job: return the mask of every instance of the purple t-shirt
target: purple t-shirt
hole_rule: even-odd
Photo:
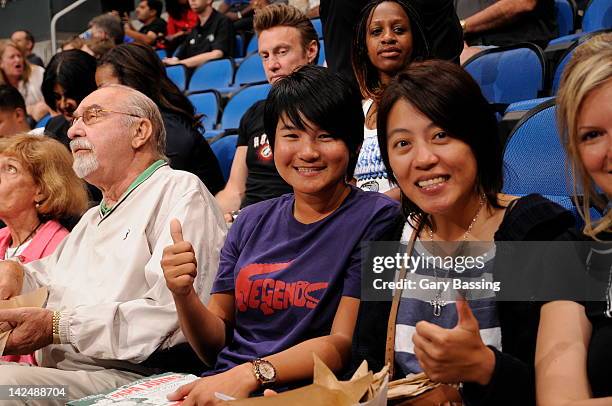
[[[340,300],[342,296],[360,298],[361,286],[361,242],[376,239],[391,226],[399,211],[397,202],[382,194],[353,189],[338,209],[324,219],[311,224],[300,224],[293,216],[294,195],[289,194],[255,204],[243,209],[231,228],[221,253],[219,270],[211,293],[234,291],[235,299],[235,323],[232,340],[219,353],[214,372],[220,372],[258,357],[263,357],[280,352],[308,339],[328,335]]]

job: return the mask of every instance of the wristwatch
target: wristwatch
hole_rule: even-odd
[[[270,362],[260,358],[255,359],[250,361],[252,365],[252,370],[255,377],[259,382],[263,389],[268,387],[275,383],[277,375],[276,370]]]
[[[60,334],[59,330],[60,316],[61,313],[58,311],[54,311],[52,317],[52,326],[53,344],[61,344]]]

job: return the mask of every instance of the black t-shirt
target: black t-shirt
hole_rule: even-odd
[[[176,55],[179,59],[183,59],[215,50],[221,50],[225,57],[233,55],[233,51],[234,35],[232,22],[224,15],[214,10],[204,25],[197,25],[187,36],[183,44],[178,50]]]
[[[179,115],[172,112],[163,111],[162,116],[167,135],[166,154],[170,161],[170,166],[174,169],[187,171],[192,173],[199,177],[213,195],[224,188],[225,182],[218,161],[208,143],[200,133],[189,125],[184,118]]]
[[[538,0],[536,7],[533,11],[523,14],[510,24],[484,32],[467,35],[465,39],[469,45],[495,45],[499,46],[516,44],[522,42],[531,42],[536,44],[543,48],[547,45],[549,41],[558,35],[558,30],[556,20],[556,14],[554,0]],[[489,5],[496,2],[492,0],[488,0],[483,4],[482,0],[455,0],[458,14],[460,18],[466,18]]]
[[[245,198],[242,203],[242,207],[285,194],[293,192],[292,188],[286,183],[278,173],[275,166],[272,153],[267,136],[264,132],[264,115],[265,101],[257,101],[245,114],[240,121],[239,134],[237,142],[237,146],[247,146],[247,151],[246,162],[248,169]]]
[[[149,32],[154,32],[158,36],[165,36],[167,31],[167,22],[160,18],[156,18],[151,24],[143,25],[139,31],[140,33],[145,34]]]

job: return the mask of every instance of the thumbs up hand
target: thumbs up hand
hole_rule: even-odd
[[[193,283],[197,274],[197,263],[194,251],[192,245],[183,239],[181,223],[176,219],[170,221],[170,233],[174,244],[169,246],[164,249],[161,261],[161,266],[163,270],[167,286],[174,296],[186,296],[193,292]]]
[[[483,343],[480,334],[479,325],[468,304],[463,298],[456,302],[458,318],[457,325],[452,329],[446,329],[425,321],[418,322],[412,339],[414,346],[414,352],[419,363],[425,373],[432,381],[446,383],[473,382],[485,385],[490,382],[495,366],[495,353]]]

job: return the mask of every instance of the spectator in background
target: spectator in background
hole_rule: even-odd
[[[44,130],[44,134],[59,141],[70,150],[68,133],[74,112],[81,101],[97,88],[95,80],[96,59],[84,51],[78,50],[68,50],[54,55],[48,65],[42,85],[42,91],[49,107],[60,114],[48,120]],[[92,201],[99,202],[102,196],[100,191],[94,185],[88,185]]]
[[[27,30],[19,30],[12,33],[10,38],[21,50],[23,54],[30,63],[37,65],[44,68],[44,64],[41,58],[33,52],[33,49],[35,44],[35,40],[32,34]]]
[[[358,19],[362,9],[370,0],[321,0],[320,13],[323,26],[326,55],[326,59],[328,66],[331,70],[342,74],[357,85],[352,69],[351,58],[351,38],[353,38],[355,23]],[[432,42],[430,46],[431,53],[443,59],[459,61],[459,56],[463,47],[461,39],[457,32],[460,31],[459,21],[454,9],[453,0],[411,0],[409,4],[418,9],[423,21],[423,26]]]
[[[216,195],[216,199],[226,216],[226,220],[231,221],[231,213],[252,204],[291,192],[291,188],[279,174],[275,166],[268,136],[265,132],[263,119],[264,117],[265,101],[257,102],[247,110],[241,119],[236,151],[227,185],[223,190]],[[295,7],[282,4],[274,4],[258,10],[254,20],[254,29],[258,36],[258,52],[262,59],[264,69],[268,82],[272,84],[301,66],[316,63],[319,50],[319,44],[316,31],[308,18]]]
[[[209,145],[200,132],[201,124],[195,116],[194,107],[187,98],[166,75],[164,67],[154,51],[146,45],[133,43],[120,45],[109,52],[101,59],[95,75],[97,85],[101,87],[111,84],[121,84],[135,89],[146,95],[154,101],[160,110],[167,134],[165,151],[172,168],[183,170],[193,173],[206,185],[212,195],[222,189],[225,183],[217,160]]]
[[[199,23],[187,36],[184,43],[177,52],[175,57],[164,58],[163,61],[166,65],[172,65],[181,64],[189,68],[195,68],[210,60],[233,56],[234,35],[231,21],[225,16],[215,10],[212,6],[213,0],[190,0],[191,9],[198,15]]]
[[[136,41],[144,43],[153,46],[157,46],[158,42],[162,40],[166,34],[166,22],[160,17],[163,9],[163,3],[159,0],[141,0],[135,12],[137,18],[143,25],[139,30],[135,30],[129,21],[125,21],[124,28],[125,34]]]
[[[166,0],[166,10],[168,14],[166,42],[165,44],[168,55],[172,55],[178,46],[184,42],[186,34],[190,33],[193,28],[199,24],[199,19],[197,14],[190,8],[188,0]]]
[[[84,99],[75,112],[76,119],[69,131],[74,160],[73,169],[77,175],[104,191],[104,200],[100,205],[87,211],[65,240],[49,257],[27,264],[5,261],[0,276],[0,292],[4,299],[45,286],[49,292],[45,308],[0,309],[0,322],[8,322],[13,328],[5,347],[6,355],[27,354],[39,349],[38,368],[12,363],[0,364],[0,385],[48,385],[60,382],[67,386],[68,398],[73,399],[112,389],[155,372],[158,368],[142,363],[158,351],[174,347],[186,341],[180,331],[172,295],[165,286],[163,271],[160,265],[163,248],[171,244],[170,219],[177,218],[183,223],[184,236],[193,242],[200,271],[194,283],[196,293],[205,302],[219,263],[219,255],[226,233],[226,227],[211,195],[195,176],[186,172],[172,170],[164,160],[165,132],[159,111],[151,100],[136,90],[121,85],[113,85],[95,91]]]
[[[74,112],[79,104],[85,97],[96,89],[95,77],[96,61],[94,57],[81,50],[68,50],[54,55],[48,64],[48,68],[45,73],[41,88],[46,102],[49,107],[60,114],[50,119],[45,127],[45,134],[56,139],[69,148],[69,139],[67,134]]]
[[[407,67],[410,62],[432,58],[444,59],[444,52],[432,45],[438,40],[431,31],[425,27],[422,9],[416,7],[411,0],[372,0],[363,9],[355,29],[352,52],[353,69],[364,101],[363,106],[365,118],[365,137],[355,172],[358,187],[367,190],[384,193],[398,200],[400,196],[399,189],[389,182],[385,165],[382,159],[377,136],[377,117],[378,105],[382,93],[393,77]],[[454,37],[450,35],[450,29],[446,35],[449,45],[457,44],[455,57],[459,52],[462,38],[459,27],[455,25]]]
[[[123,43],[125,34],[123,25],[120,18],[113,14],[107,13],[109,14],[103,14],[93,18],[90,22],[89,25],[91,29],[91,35],[92,39],[105,40],[111,39],[114,43],[116,45]],[[81,49],[81,47],[74,47],[77,49]]]
[[[30,127],[28,123],[25,103],[21,95],[15,87],[6,84],[4,85],[0,85],[0,137],[7,137],[19,133],[24,133],[30,131]]]
[[[72,168],[72,158],[69,152],[58,142],[49,138],[32,135],[21,134],[0,140],[0,220],[6,224],[5,228],[0,229],[0,259],[27,263],[51,255],[69,232],[65,225],[79,219],[88,207],[88,197],[84,182],[76,176]],[[37,364],[34,354],[19,356],[2,356],[1,361],[24,362],[35,365]]]
[[[515,44],[521,42],[531,42],[545,48],[549,41],[557,36],[558,32],[556,18],[555,4],[554,0],[485,0],[455,0],[457,13],[461,21],[466,43],[466,47],[461,57],[462,62],[480,51],[480,48],[471,48],[480,45],[494,45],[498,46]]]
[[[48,108],[45,102],[40,88],[45,70],[39,66],[30,64],[23,56],[22,52],[17,45],[10,41],[0,41],[0,84],[8,84],[17,88],[22,95],[25,101],[28,114],[36,121],[48,113]]]

